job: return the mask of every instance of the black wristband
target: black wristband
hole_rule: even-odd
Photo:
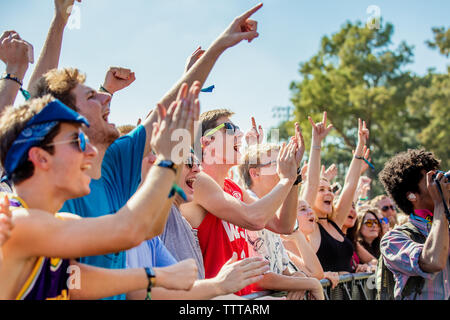
[[[100,86],[99,91],[100,91],[110,94],[112,97],[113,95],[113,94],[109,92],[106,88],[103,87],[105,86]]]
[[[303,182],[301,172],[301,168],[298,168],[297,173],[298,176],[297,177],[296,181],[294,182],[294,186],[296,186]]]
[[[12,74],[8,73],[4,74],[4,75],[2,79],[6,79],[14,81],[20,85],[21,88],[23,85],[22,81],[20,80]]]

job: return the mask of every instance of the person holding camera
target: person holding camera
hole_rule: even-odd
[[[450,215],[448,211],[450,194],[450,172],[446,173],[439,171],[440,161],[435,158],[433,153],[422,150],[409,150],[390,159],[380,174],[380,179],[388,193],[402,211],[410,214],[408,222],[387,233],[381,241],[380,246],[383,262],[387,268],[392,273],[394,281],[393,290],[386,292],[391,292],[391,299],[414,300],[447,300],[450,296],[449,276],[450,272],[449,245],[449,220]]]

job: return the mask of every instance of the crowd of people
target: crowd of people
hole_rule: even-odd
[[[286,300],[325,299],[320,280],[327,279],[336,287],[340,276],[349,273],[372,273],[380,280],[379,299],[450,299],[449,223],[450,174],[440,171],[440,161],[430,152],[421,149],[404,151],[388,161],[379,175],[386,194],[370,198],[372,181],[366,174],[370,165],[369,132],[364,119],[355,124],[357,144],[342,185],[338,181],[338,163],[326,168],[321,163],[322,144],[333,129],[325,111],[319,123],[309,117],[311,128],[301,128],[296,122],[293,137],[282,143],[266,143],[262,126],[252,117],[250,130],[244,134],[232,120],[233,112],[225,108],[201,113],[200,100],[203,84],[220,56],[243,41],[251,42],[259,36],[256,21],[250,18],[263,6],[258,5],[234,19],[226,30],[205,50],[198,49],[188,60],[185,72],[142,121],[136,114],[137,124],[117,127],[108,121],[113,96],[136,81],[134,71],[125,68],[111,67],[98,91],[86,85],[86,74],[75,68],[58,68],[63,36],[74,0],[55,0],[55,15],[27,88],[23,89],[23,79],[33,58],[33,47],[15,31],[4,31],[0,39],[0,58],[7,66],[0,81],[0,155],[2,174],[0,209],[0,300],[84,299],[143,300],[242,299],[254,292],[270,290],[287,292]],[[312,130],[311,147],[307,156],[302,130]],[[19,91],[26,100],[21,106],[13,106]]]

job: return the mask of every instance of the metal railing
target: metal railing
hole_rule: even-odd
[[[371,273],[359,273],[357,274],[349,274],[341,275],[339,279],[339,283],[336,287],[332,289],[330,280],[324,279],[320,281],[323,287],[325,300],[375,300],[376,292],[374,278],[375,274]],[[259,291],[243,297],[252,300],[266,296],[282,297],[287,295],[287,292],[267,291]],[[307,300],[308,294],[305,294],[305,300]]]

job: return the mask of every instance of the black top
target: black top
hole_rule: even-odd
[[[344,240],[341,242],[332,237],[319,222],[319,226],[321,237],[321,241],[320,246],[317,252],[317,256],[325,272],[330,271],[335,272],[339,272],[343,271],[352,272],[351,264],[351,260],[353,255],[353,245],[351,241],[346,237],[338,226],[333,222],[333,221],[329,220],[327,221],[343,236]]]

